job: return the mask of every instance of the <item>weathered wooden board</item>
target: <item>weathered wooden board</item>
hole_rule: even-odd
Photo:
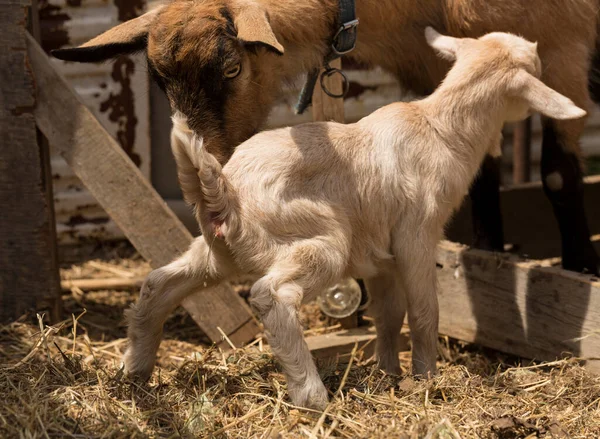
[[[502,256],[469,248],[445,241],[438,247],[438,263],[443,267],[438,269],[440,285],[440,333],[456,338],[527,358],[542,360],[553,360],[567,353],[580,357],[600,359],[600,281],[591,277],[569,272],[550,266],[549,262],[535,261],[525,262],[513,256]],[[590,361],[590,368],[599,370],[600,362]]]
[[[35,104],[35,91],[33,77],[27,56],[26,31],[28,1],[18,0],[6,0],[0,6],[0,137],[2,144],[0,151],[0,204],[2,208],[0,219],[0,320],[15,319],[30,310],[50,307],[53,320],[59,318],[60,291],[52,205],[52,193],[47,146],[39,142],[33,112]]]
[[[187,249],[192,237],[113,138],[108,134],[52,65],[43,51],[33,39],[29,36],[27,47],[37,84],[38,104],[34,113],[39,127],[52,144],[141,254],[155,267],[163,266]],[[244,332],[235,336],[247,343],[259,331],[242,299],[227,286],[223,285],[187,299],[183,305],[207,335],[214,341],[219,341],[223,338],[216,328],[220,326],[224,333],[231,336],[240,330]]]
[[[344,330],[322,335],[318,335],[307,337],[306,341],[310,350],[315,358],[321,360],[335,360],[341,362],[348,362],[352,351],[355,345],[357,345],[357,349],[363,352],[364,358],[368,358],[374,354],[375,350],[375,343],[376,335],[374,327],[362,327],[352,329]],[[409,349],[409,342],[408,333],[404,331],[401,334],[401,341],[400,350],[405,351]]]
[[[150,179],[150,111],[148,91],[149,78],[145,54],[122,55],[116,60],[105,63],[82,63],[66,62],[50,57],[51,61],[102,125],[118,142],[146,177]],[[145,11],[145,0],[126,1],[120,0],[40,0],[41,47],[48,53],[52,49],[79,45],[126,20],[132,19]],[[125,236],[75,175],[59,154],[51,150],[53,184],[55,201],[58,205],[64,196],[69,196],[69,203],[56,210],[57,237],[60,246],[67,244],[80,246],[115,239],[123,240]]]

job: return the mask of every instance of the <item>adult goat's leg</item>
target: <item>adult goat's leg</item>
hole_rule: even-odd
[[[545,119],[544,122],[541,170],[544,190],[552,205],[561,235],[562,261],[563,268],[579,272],[586,270],[597,275],[600,275],[600,259],[590,240],[590,232],[584,208],[584,189],[580,147],[578,142],[585,125],[585,119],[565,121],[557,121]],[[591,105],[588,87],[588,54],[584,47],[575,47],[562,47],[559,52],[547,57],[554,61],[548,63],[543,75],[544,81],[551,87],[570,98],[581,108],[587,108]],[[569,68],[564,68],[565,59],[570,59]]]
[[[161,341],[164,322],[176,307],[189,295],[202,289],[218,284],[224,276],[229,276],[235,271],[233,263],[222,248],[212,252],[203,237],[198,237],[191,245],[188,251],[170,264],[152,271],[147,277],[142,288],[138,302],[127,311],[129,345],[123,359],[126,375],[146,380],[151,375],[156,359],[156,354]]]
[[[371,303],[370,307],[375,319],[375,324],[377,332],[376,351],[380,367],[388,373],[399,375],[400,371],[398,354],[400,349],[400,333],[406,313],[406,299],[403,287],[397,273],[385,272],[366,281],[367,290],[371,296]]]
[[[544,125],[541,170],[544,190],[552,205],[555,216],[557,220],[561,236],[562,264],[565,269],[579,272],[588,271],[596,275],[600,275],[600,260],[590,240],[590,232],[585,212],[583,192],[584,192],[583,175],[579,155],[575,150],[572,145],[577,142],[577,137],[570,135],[568,130],[563,130],[556,121],[545,120]]]
[[[473,246],[480,249],[500,252],[504,250],[504,236],[502,215],[500,205],[500,184],[501,184],[499,159],[487,155],[472,186],[470,192],[470,196],[472,203],[472,217],[474,238]]]

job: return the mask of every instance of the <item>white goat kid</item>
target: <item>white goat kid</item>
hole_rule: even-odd
[[[537,79],[542,69],[535,44],[510,34],[492,33],[477,40],[445,37],[428,27],[426,34],[429,44],[443,56],[456,62],[440,87],[432,95],[418,102],[389,104],[355,124],[315,123],[260,133],[239,146],[224,169],[187,126],[184,114],[175,115],[172,140],[186,199],[194,205],[203,234],[180,259],[149,274],[138,303],[128,314],[130,344],[124,360],[128,374],[145,378],[151,374],[165,318],[187,295],[243,272],[261,277],[251,289],[251,304],[265,326],[271,348],[283,367],[292,401],[298,405],[323,409],[328,395],[305,342],[298,316],[299,305],[346,276],[365,279],[372,297],[377,333],[377,353],[382,368],[391,373],[399,373],[398,338],[407,311],[413,349],[413,373],[419,375],[435,374],[438,315],[435,255],[444,225],[465,196],[486,154],[497,150],[504,122],[524,119],[532,109],[555,119],[581,118],[587,113]]]

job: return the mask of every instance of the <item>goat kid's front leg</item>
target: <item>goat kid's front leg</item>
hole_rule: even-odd
[[[374,315],[377,334],[376,345],[376,352],[380,367],[387,373],[394,375],[400,375],[401,371],[399,365],[400,333],[406,314],[406,299],[403,287],[398,273],[386,272],[365,281],[368,292],[372,299],[370,308]]]
[[[435,243],[426,244],[421,242],[414,242],[412,246],[404,241],[405,249],[410,249],[414,251],[403,253],[399,258],[401,278],[405,288],[408,312],[408,321],[411,333],[413,374],[417,376],[428,377],[436,374],[436,364],[439,314],[437,294],[437,278],[435,254],[436,247]]]
[[[126,375],[137,379],[146,380],[150,377],[156,361],[156,355],[161,341],[164,322],[173,311],[187,296],[202,289],[217,285],[220,281],[222,275],[228,271],[226,258],[216,256],[210,250],[203,237],[199,237],[192,244],[187,252],[170,264],[152,271],[147,277],[142,288],[138,302],[127,311],[128,333],[129,345],[124,355],[123,361]]]
[[[266,331],[269,344],[275,356],[282,365],[287,380],[289,396],[295,405],[320,410],[324,409],[328,402],[328,393],[320,378],[312,356],[304,339],[302,327],[298,316],[298,312],[303,296],[303,289],[293,281],[280,284],[271,276],[267,275],[256,282],[251,290],[250,304],[263,323]]]

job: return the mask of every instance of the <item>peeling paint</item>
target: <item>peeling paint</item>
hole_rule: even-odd
[[[145,0],[114,0],[114,3],[118,10],[118,19],[121,21],[126,21],[137,17],[143,13],[145,8],[146,2]]]
[[[51,5],[48,0],[39,0],[38,5],[39,10],[40,28],[42,47],[46,52],[69,45],[70,40],[68,32],[65,26],[65,22],[72,20],[70,16],[62,11],[60,7],[55,5]]]
[[[131,85],[131,78],[134,72],[135,64],[129,57],[121,56],[114,62],[111,76],[114,81],[121,86],[121,90],[116,94],[110,93],[109,97],[100,104],[100,112],[104,113],[108,112],[109,121],[118,124],[118,130],[116,134],[117,139],[124,150],[138,167],[141,163],[141,159],[139,155],[133,151],[135,144],[136,128],[138,121],[135,112],[135,102],[133,92]]]

